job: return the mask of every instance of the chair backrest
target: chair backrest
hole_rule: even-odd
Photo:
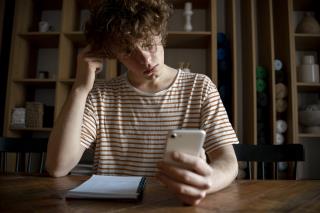
[[[6,174],[7,170],[7,164],[10,163],[10,159],[12,160],[12,158],[9,159],[8,158],[9,153],[14,153],[15,155],[13,159],[14,161],[14,172],[18,173],[22,172],[23,173],[34,173],[31,169],[32,165],[37,161],[39,165],[37,173],[42,174],[44,171],[45,156],[47,149],[48,138],[10,138],[2,137],[0,138],[1,168],[1,172]],[[37,157],[37,160],[34,160],[35,157]]]
[[[238,161],[245,161],[249,166],[248,170],[249,174],[249,178],[252,179],[252,166],[251,162],[256,162],[261,163],[262,177],[265,180],[265,171],[266,163],[273,163],[274,176],[273,177],[278,180],[278,162],[294,162],[293,173],[294,175],[296,171],[297,161],[304,161],[304,150],[302,144],[295,144],[275,145],[271,145],[261,144],[257,145],[245,144],[237,144],[233,145]]]

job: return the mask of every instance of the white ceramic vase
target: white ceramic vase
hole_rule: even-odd
[[[308,55],[306,56],[304,56],[303,59],[302,63],[299,67],[298,65],[299,80],[300,82],[309,83],[319,83],[319,65],[317,64],[315,64],[314,56]]]

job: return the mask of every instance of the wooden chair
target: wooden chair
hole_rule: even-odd
[[[262,164],[261,169],[262,167],[262,179],[265,179],[265,163],[272,163],[274,170],[274,179],[278,179],[278,162],[294,162],[293,170],[294,178],[295,178],[297,163],[299,161],[304,161],[304,150],[302,144],[297,144],[275,145],[269,145],[261,144],[257,145],[245,144],[235,144],[233,145],[238,161],[244,161],[248,163],[249,178],[252,179],[252,162],[257,162]]]
[[[37,161],[39,165],[39,169],[35,173],[43,174],[44,170],[45,158],[45,153],[47,152],[47,148],[48,138],[8,138],[2,137],[0,138],[1,168],[1,173],[7,173],[8,155],[10,153],[15,153],[15,161],[13,157],[14,165],[14,173],[23,173],[30,174],[35,172],[31,170],[33,164]],[[38,156],[34,156],[35,153],[38,153]],[[33,157],[37,157],[37,160],[34,160]]]

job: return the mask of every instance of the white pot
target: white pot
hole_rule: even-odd
[[[319,83],[319,66],[318,64],[314,64],[314,56],[304,56],[303,60],[303,64],[298,67],[299,79],[300,82],[311,83]]]

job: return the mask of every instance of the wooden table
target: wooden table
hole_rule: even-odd
[[[0,176],[0,212],[134,212],[172,212],[177,213],[181,212],[185,213],[192,212],[228,212],[232,211],[237,212],[241,211],[246,212],[268,211],[275,212],[283,211],[306,212],[320,212],[320,181],[237,181],[227,188],[214,194],[210,195],[197,207],[187,206],[182,205],[178,199],[163,186],[154,179],[149,179],[145,191],[143,202],[138,202],[115,200],[67,200],[64,198],[66,191],[78,185],[89,177],[70,176],[59,178],[42,177],[20,176]]]

